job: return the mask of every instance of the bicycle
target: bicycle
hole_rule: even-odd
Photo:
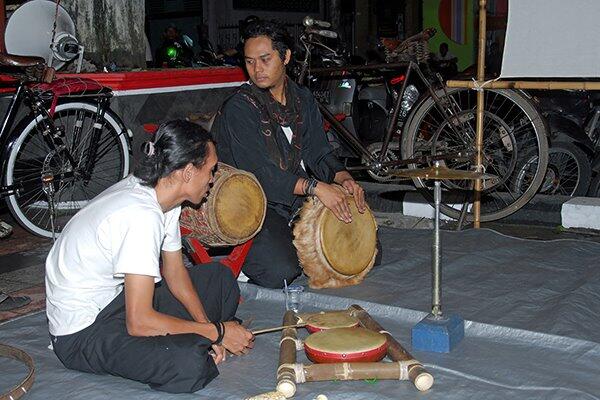
[[[44,58],[17,56],[0,52],[0,66],[16,69],[11,75],[16,78],[15,90],[4,118],[0,132],[0,170],[2,181],[0,188],[0,198],[5,199],[12,215],[27,231],[40,236],[52,238],[61,231],[72,216],[103,190],[125,177],[129,174],[131,153],[131,133],[109,106],[113,91],[90,79],[69,77],[54,79],[54,69],[47,67]],[[15,120],[24,110],[27,114],[15,125]]]
[[[369,66],[350,66],[314,69],[309,72],[311,52],[316,48],[334,51],[320,40],[318,36],[332,37],[330,33],[322,36],[320,31],[307,27],[300,40],[306,50],[297,81],[302,84],[308,74],[342,74],[346,77],[358,71],[379,71],[392,68],[406,68],[400,89],[393,88],[395,101],[388,113],[387,128],[382,142],[366,147],[329,111],[323,102],[317,99],[320,111],[342,141],[350,147],[361,161],[361,165],[347,168],[351,170],[365,170],[372,176],[385,178],[377,180],[393,181],[393,170],[401,165],[416,169],[420,164],[430,166],[436,161],[450,168],[471,170],[475,160],[476,91],[464,89],[446,89],[440,76],[433,76],[422,66],[424,61],[422,47],[410,44],[426,41],[434,32],[427,30],[402,42],[399,49],[418,49],[404,52],[407,62]],[[521,208],[534,196],[544,177],[548,162],[548,129],[542,116],[524,92],[513,90],[485,90],[483,169],[498,178],[484,180],[481,196],[481,222],[493,221],[507,216]],[[441,211],[452,218],[473,221],[469,206],[473,201],[472,183],[468,181],[442,181],[445,192]],[[414,74],[426,91],[410,110],[405,121],[398,119],[408,84]],[[431,203],[433,198],[430,183],[418,177],[412,181]],[[523,160],[529,160],[528,169],[524,172],[522,166]],[[520,185],[514,185],[515,179],[519,179]]]

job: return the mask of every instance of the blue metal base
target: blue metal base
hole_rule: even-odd
[[[413,350],[436,352],[443,353],[448,353],[461,341],[464,336],[464,321],[458,314],[445,315],[441,317],[434,317],[431,313],[412,328],[412,346]]]

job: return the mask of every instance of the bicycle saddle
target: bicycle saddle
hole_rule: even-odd
[[[14,67],[33,67],[38,66],[45,65],[45,61],[42,57],[32,56],[21,56],[5,53],[0,53],[0,65]]]

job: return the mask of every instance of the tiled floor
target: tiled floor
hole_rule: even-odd
[[[4,321],[37,311],[45,307],[44,272],[44,264],[46,255],[52,243],[50,239],[45,239],[34,236],[24,230],[15,223],[9,215],[2,213],[0,218],[13,226],[13,234],[7,238],[0,240],[0,290],[13,296],[29,296],[32,301],[27,306],[10,311],[0,312],[0,323]]]

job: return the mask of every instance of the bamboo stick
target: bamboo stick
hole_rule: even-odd
[[[600,82],[553,81],[496,81],[484,82],[482,79],[477,82],[469,81],[449,80],[445,84],[451,88],[466,88],[473,89],[477,87],[482,87],[486,89],[523,89],[546,90],[600,90]]]
[[[297,324],[280,326],[267,328],[262,328],[257,330],[253,330],[250,332],[254,335],[259,335],[261,334],[274,332],[289,328],[294,328],[305,327],[307,323],[299,323]]]
[[[287,398],[292,397],[296,391],[296,375],[294,366],[296,362],[296,328],[292,327],[283,329],[280,344],[279,362],[277,372],[277,391],[281,393]],[[298,321],[296,314],[292,311],[287,311],[284,315],[283,322],[283,326],[296,325]]]
[[[405,362],[407,370],[408,378],[415,386],[420,391],[424,391],[429,389],[433,384],[434,378],[422,365],[419,361],[415,360],[411,354],[397,341],[386,331],[364,309],[358,305],[351,305],[348,310],[352,316],[358,318],[362,326],[371,330],[383,333],[387,336],[388,348],[387,355],[392,361]]]
[[[402,380],[408,380],[407,374],[402,374],[402,366],[397,362],[351,362],[349,363],[313,364],[307,365],[303,365],[304,373],[306,382],[325,381],[338,380],[342,381],[351,380],[377,379]]]
[[[486,38],[486,6],[487,0],[479,0],[479,30],[478,66],[477,75],[479,82],[485,79],[485,60]],[[482,150],[483,146],[484,103],[484,93],[481,89],[477,94],[476,135],[475,148],[476,146],[476,163],[478,172],[482,170],[483,158]],[[473,206],[474,218],[474,228],[480,228],[481,199],[482,179],[476,179],[474,186],[474,202]]]

